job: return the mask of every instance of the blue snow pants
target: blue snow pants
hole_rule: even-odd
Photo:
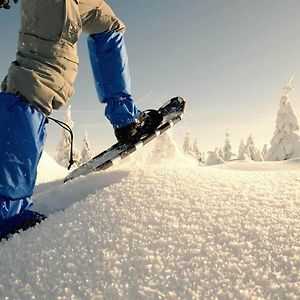
[[[122,127],[131,123],[135,123],[139,116],[140,112],[132,99],[130,81],[130,75],[126,47],[123,33],[119,32],[106,32],[98,34],[90,35],[88,38],[89,55],[95,81],[96,88],[100,102],[107,104],[105,111],[105,114],[114,128]]]
[[[17,96],[7,93],[0,93],[0,224],[5,224],[4,220],[13,216],[21,213],[32,205],[31,197],[35,184],[37,173],[37,166],[43,150],[46,134],[45,128],[46,116],[42,113]]]

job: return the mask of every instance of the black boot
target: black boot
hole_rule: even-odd
[[[115,128],[114,132],[117,139],[118,143],[125,144],[133,143],[138,140],[139,140],[141,136],[137,129],[137,123],[132,123],[125,126],[119,128]]]
[[[30,210],[26,210],[20,214],[16,215],[5,220],[0,223],[0,241],[3,239],[7,239],[12,235],[21,231],[22,230],[24,231],[32,227],[46,219],[46,216],[36,212]]]
[[[158,127],[162,121],[164,116],[156,110],[147,110],[142,112],[138,119],[136,123],[132,123],[123,127],[117,128],[115,130],[115,135],[119,143],[126,144],[135,143],[145,135],[153,133]]]

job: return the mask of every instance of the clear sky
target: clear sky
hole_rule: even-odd
[[[141,109],[155,108],[174,95],[182,95],[187,101],[187,111],[184,123],[179,124],[175,134],[181,137],[187,130],[191,131],[193,137],[197,139],[201,150],[210,150],[223,144],[226,129],[231,133],[232,144],[237,147],[240,139],[252,134],[259,147],[270,141],[275,125],[275,120],[283,85],[294,74],[296,89],[291,96],[296,114],[300,117],[300,25],[299,18],[300,0],[254,0],[250,1],[234,0],[151,0],[135,0],[120,1],[112,0],[108,2],[127,26],[126,41],[129,55],[134,97]],[[103,105],[98,104],[89,63],[85,35],[83,34],[79,43],[80,71],[75,85],[76,93],[72,98],[72,114],[75,125],[76,144],[79,148],[85,127],[88,131],[93,150],[109,146],[114,140],[112,129],[103,116]],[[14,59],[19,25],[19,9],[14,5],[11,11],[0,11],[0,25],[2,38],[0,44],[0,77],[4,77],[10,63]],[[50,124],[48,131],[47,149],[50,153],[55,150],[60,129]],[[64,110],[54,113],[54,117],[63,118]]]

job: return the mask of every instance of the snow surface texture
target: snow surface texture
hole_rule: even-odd
[[[300,293],[300,198],[300,180],[299,161],[295,160],[285,164],[285,172],[277,171],[277,162],[268,163],[268,171],[254,171],[256,163],[244,162],[235,162],[213,167],[199,167],[193,160],[178,159],[164,160],[144,166],[136,164],[134,168],[130,167],[130,160],[116,169],[79,179],[62,186],[60,181],[43,185],[35,196],[37,204],[49,204],[45,209],[59,211],[73,203],[71,207],[51,215],[43,223],[0,244],[0,299],[216,299],[299,299]],[[243,170],[250,168],[252,172],[229,169],[231,164],[240,165]]]

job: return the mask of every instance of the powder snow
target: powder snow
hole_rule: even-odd
[[[194,161],[178,155],[170,159],[146,161],[136,159],[134,166],[130,160],[107,171],[91,175],[63,184],[61,179],[65,174],[65,169],[60,169],[57,180],[46,183],[44,174],[40,175],[42,179],[36,189],[34,197],[35,208],[49,215],[48,219],[34,228],[16,235],[9,240],[0,243],[0,299],[219,299],[300,299],[300,181],[299,160],[284,162],[257,162],[237,161],[211,167],[202,167]],[[49,168],[59,169],[48,159]]]

